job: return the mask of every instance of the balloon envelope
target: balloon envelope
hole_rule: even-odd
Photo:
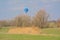
[[[24,12],[27,13],[28,12],[28,8],[24,8]]]

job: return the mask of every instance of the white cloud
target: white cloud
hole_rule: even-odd
[[[8,1],[8,4],[16,4],[22,1],[23,1],[27,2],[25,1],[32,3],[36,1],[38,1],[36,2],[40,1],[44,3],[55,2],[59,2],[60,0],[25,0],[27,1],[23,0],[12,0]]]
[[[12,8],[7,9],[13,11],[22,10],[23,7],[15,7],[13,8]]]
[[[46,8],[50,8],[52,5],[45,5]]]
[[[21,10],[23,8],[17,7],[15,8],[11,8],[11,10]]]
[[[53,5],[44,5],[42,8],[50,10],[53,8]]]
[[[41,2],[46,3],[49,1],[47,0],[41,0]]]
[[[39,0],[44,3],[55,2],[59,2],[60,0]]]
[[[60,1],[60,0],[52,0],[50,1],[56,2]]]
[[[10,4],[16,4],[20,1],[18,0],[10,0],[7,2],[10,6]]]

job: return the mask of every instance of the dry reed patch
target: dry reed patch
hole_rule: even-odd
[[[40,34],[41,30],[39,28],[35,27],[18,27],[14,28],[10,28],[8,31],[9,34]]]

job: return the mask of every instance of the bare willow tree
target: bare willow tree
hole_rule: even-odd
[[[30,26],[31,23],[29,22],[31,22],[30,17],[30,16],[23,14],[25,15],[21,15],[15,18],[16,26],[21,26],[19,27],[25,26],[26,27]]]
[[[0,27],[6,27],[7,25],[7,21],[6,20],[2,20],[1,22],[0,20]]]
[[[58,19],[57,22],[57,27],[60,27],[60,19]]]
[[[48,16],[46,12],[44,11],[46,10],[39,10],[35,16],[34,16],[33,20],[33,24],[36,26],[40,27],[41,28],[46,27],[47,22],[48,18],[47,20]]]

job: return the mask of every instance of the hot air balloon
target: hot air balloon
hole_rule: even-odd
[[[28,8],[24,8],[24,12],[26,13],[30,10]]]

